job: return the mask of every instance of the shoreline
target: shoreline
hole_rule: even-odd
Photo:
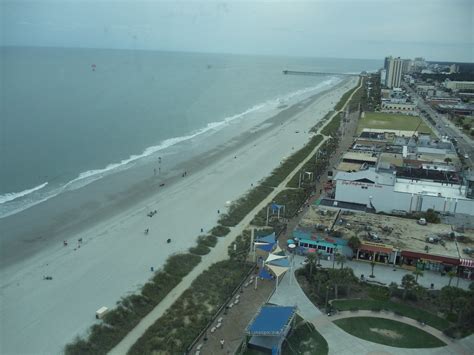
[[[73,250],[74,244],[66,248],[60,245],[62,238],[48,241],[56,246],[25,257],[24,262],[11,263],[9,267],[2,266],[2,293],[6,295],[1,317],[11,325],[3,333],[8,341],[6,350],[15,349],[25,352],[32,349],[40,351],[57,352],[76,335],[81,334],[92,324],[95,310],[103,304],[111,308],[121,295],[132,293],[151,276],[149,270],[150,264],[158,269],[170,254],[182,251],[193,245],[202,227],[208,230],[216,224],[218,216],[217,209],[224,211],[225,201],[236,199],[248,190],[251,182],[255,183],[269,174],[288,153],[293,145],[295,150],[304,145],[311,136],[308,132],[334,105],[347,88],[356,86],[356,80],[348,80],[288,108],[280,116],[276,115],[256,126],[261,128],[252,132],[242,133],[214,153],[194,160],[190,174],[185,178],[172,178],[174,183],[167,183],[164,189],[159,190],[159,183],[152,181],[130,189],[129,194],[116,203],[115,210],[103,212],[114,215],[108,218],[89,212],[90,218],[76,224],[89,223],[85,230],[79,228],[86,236],[80,249]],[[44,274],[53,274],[55,279],[51,282],[45,282],[39,278]],[[179,174],[183,166],[190,167],[189,163],[181,162],[174,167],[174,172]],[[145,165],[139,169],[128,174],[141,174],[150,167]],[[150,236],[143,236],[143,223],[150,227]],[[157,216],[150,218],[146,216],[147,211],[158,209]],[[82,207],[91,211],[106,207],[90,205]],[[173,244],[165,245],[163,241],[172,234]],[[18,309],[20,304],[32,304],[29,310]],[[31,338],[31,344],[20,345],[23,338]],[[64,216],[74,221],[77,216],[71,212]],[[31,329],[39,324],[49,323],[39,329]],[[126,197],[138,199],[133,205]],[[67,313],[67,323],[60,317]],[[124,210],[117,211],[121,203]],[[149,191],[158,185],[158,190]],[[98,218],[94,225],[91,219]],[[110,180],[99,185],[107,185]],[[16,245],[10,245],[12,251]],[[296,133],[297,129],[305,132]]]

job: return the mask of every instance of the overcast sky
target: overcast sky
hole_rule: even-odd
[[[429,60],[438,60],[474,62],[474,0],[332,0],[279,2],[271,1],[113,1],[95,0],[91,1],[75,0],[0,0],[0,42],[4,45],[22,45],[146,49],[257,54],[274,54],[304,56],[380,59],[387,55],[406,57],[422,56]]]

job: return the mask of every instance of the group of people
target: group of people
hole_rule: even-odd
[[[153,210],[155,211],[151,211],[146,215],[149,217],[153,217],[157,212],[157,210]]]

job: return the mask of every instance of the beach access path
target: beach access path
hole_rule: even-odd
[[[316,153],[319,148],[329,137],[323,135],[323,140],[309,153],[307,157],[298,164],[278,186],[234,227],[232,227],[230,232],[226,237],[219,239],[217,244],[208,255],[204,256],[201,262],[160,302],[120,343],[108,353],[114,355],[126,354],[131,347],[145,332],[150,326],[154,324],[185,290],[189,288],[194,280],[204,271],[209,268],[212,264],[228,258],[227,252],[230,245],[250,224],[256,214],[274,200],[279,193],[287,188],[286,186],[294,175],[298,173],[307,162]],[[339,112],[343,112],[347,104],[357,90],[354,90],[340,111],[336,111],[318,130],[319,135],[322,130]],[[363,84],[361,80],[359,87]]]

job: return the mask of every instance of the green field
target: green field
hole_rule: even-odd
[[[353,317],[349,318],[342,318],[333,322],[348,333],[352,335],[368,341],[385,345],[402,348],[431,348],[445,346],[444,342],[430,334],[418,328],[403,323],[388,319],[367,317]]]
[[[366,299],[355,299],[351,300],[335,300],[331,303],[338,311],[363,310],[372,310],[376,311],[385,310],[391,311],[396,314],[411,318],[420,321],[422,321],[431,326],[442,331],[446,329],[451,325],[450,322],[445,319],[441,318],[436,315],[419,308],[412,307],[406,304],[403,304],[390,301],[386,301]]]
[[[364,128],[381,129],[399,130],[412,131],[418,128],[418,133],[419,132],[433,134],[432,130],[422,121],[420,117],[416,116],[410,116],[398,114],[394,114],[377,112],[365,112],[365,117],[359,119],[357,133],[360,133]],[[419,127],[420,121],[423,123]]]

